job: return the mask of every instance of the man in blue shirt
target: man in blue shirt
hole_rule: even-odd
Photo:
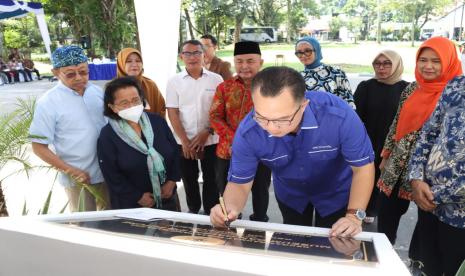
[[[224,226],[226,222],[235,220],[245,204],[252,185],[257,165],[260,161],[272,169],[275,193],[285,224],[293,224],[311,226],[314,208],[316,212],[316,226],[331,228],[330,236],[353,236],[360,232],[365,209],[370,197],[373,186],[374,172],[373,160],[374,156],[371,143],[364,127],[357,115],[344,101],[329,93],[317,92],[305,92],[305,81],[297,71],[286,67],[270,67],[257,74],[252,83],[252,96],[255,109],[247,115],[241,123],[234,138],[231,163],[226,190],[224,196],[227,218],[219,204],[212,208],[210,217],[212,224],[219,227]]]
[[[98,192],[109,208],[108,191],[98,164],[97,151],[97,141],[101,129],[107,121],[103,114],[103,91],[98,87],[88,82],[89,76],[87,58],[82,49],[76,46],[64,46],[55,50],[52,56],[53,64],[52,72],[61,81],[38,100],[29,132],[31,136],[33,152],[44,161],[60,171],[59,181],[65,188],[69,201],[71,211],[78,211],[78,202],[81,192],[81,186],[75,184],[76,180],[86,184],[92,184],[91,187]],[[95,198],[89,191],[84,190],[84,210],[91,211],[104,208],[103,202],[96,202]],[[52,145],[54,150],[48,147]]]

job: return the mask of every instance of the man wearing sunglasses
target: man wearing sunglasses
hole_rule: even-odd
[[[58,48],[52,55],[53,75],[59,79],[59,83],[38,100],[29,132],[34,153],[44,161],[60,171],[59,181],[64,187],[68,197],[71,211],[78,211],[78,204],[80,193],[85,197],[80,199],[85,201],[83,208],[87,211],[94,211],[98,209],[109,208],[108,192],[98,162],[96,148],[100,130],[107,122],[103,114],[103,91],[97,86],[89,83],[87,58],[82,49],[72,45]],[[97,201],[91,193],[86,189],[81,193],[82,186],[76,183],[90,184],[91,188],[99,193],[105,202]],[[53,145],[54,151],[50,150],[49,145]]]
[[[364,211],[369,200],[373,186],[374,172],[373,162],[374,158],[372,146],[362,123],[355,112],[340,98],[329,93],[306,92],[305,80],[297,71],[286,67],[270,67],[256,74],[251,87],[254,110],[247,115],[237,129],[232,148],[232,156],[224,200],[227,213],[227,218],[219,205],[211,209],[211,223],[218,227],[225,226],[226,222],[235,220],[245,204],[252,185],[258,163],[262,162],[272,170],[276,198],[285,224],[312,226],[313,213],[315,209],[315,226],[330,228],[329,236],[353,236],[362,231],[361,225],[365,215]]]

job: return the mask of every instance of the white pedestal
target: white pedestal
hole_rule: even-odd
[[[356,239],[373,240],[379,262],[368,266],[355,263],[327,261],[321,258],[307,258],[301,259],[255,252],[229,250],[225,247],[201,246],[161,241],[144,236],[129,235],[70,226],[55,223],[73,220],[109,218],[122,213],[140,212],[141,209],[78,213],[66,215],[0,218],[0,275],[49,275],[110,275],[114,276],[123,275],[270,275],[371,275],[391,275],[399,276],[411,275],[383,234],[362,232]],[[327,235],[328,229],[246,221],[236,221],[231,226],[259,230],[288,232],[298,234]],[[179,220],[209,225],[209,217],[184,213],[178,213],[149,209],[142,209],[153,213],[153,217],[168,217],[173,220]]]

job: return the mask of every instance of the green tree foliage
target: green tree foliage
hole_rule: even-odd
[[[98,53],[100,49],[103,50],[103,54],[112,58],[122,47],[137,47],[136,26],[133,0],[88,0],[84,1],[64,0],[57,1],[49,0],[42,0],[46,14],[51,14],[55,15],[50,19],[64,22],[70,29],[75,43],[79,42],[81,36],[90,36],[93,48],[89,53]],[[63,26],[59,24],[54,34],[59,36],[54,39],[62,40],[59,28]]]
[[[29,49],[39,47],[43,47],[42,39],[40,33],[38,29],[37,22],[35,16],[31,15],[26,16],[18,19],[9,19],[2,21],[3,28],[4,42],[6,48],[27,48]]]
[[[331,21],[329,23],[329,29],[330,27],[329,35],[329,39],[336,40],[339,38],[339,31],[342,26],[344,26],[344,24],[343,20],[339,17],[332,17]]]
[[[342,8],[343,8],[347,1],[348,0],[320,0],[320,14],[330,15],[335,16],[342,12]]]
[[[314,0],[182,0],[182,6],[183,14],[189,26],[189,31],[193,37],[205,33],[212,33],[219,37],[221,32],[225,33],[226,39],[229,34],[228,28],[235,28],[235,34],[234,41],[238,41],[241,28],[244,23],[256,26],[272,26],[277,28],[286,23],[289,35],[295,37],[300,29],[308,23],[308,15],[319,15],[319,7]],[[191,17],[195,18],[193,21]]]
[[[287,5],[287,1],[279,0],[252,0],[252,9],[250,13],[250,19],[258,26],[270,26],[277,27],[285,20],[284,15],[285,9],[284,9]]]
[[[419,32],[414,30],[420,30],[430,19],[431,21],[432,16],[436,16],[444,13],[445,9],[450,6],[454,2],[451,0],[412,0],[408,1],[398,0],[390,0],[386,6],[387,9],[396,11],[393,15],[394,20],[404,22],[411,22],[412,24],[411,33],[412,31],[412,45],[413,41],[419,39]]]
[[[297,37],[299,30],[307,24],[309,15],[318,16],[319,14],[319,10],[318,6],[315,1],[311,0],[287,0],[288,4],[288,19],[287,17],[288,23],[288,42]]]
[[[191,36],[196,37],[205,34],[211,34],[217,37],[218,41],[222,41],[221,35],[222,31],[227,37],[228,33],[227,28],[232,26],[234,21],[234,1],[208,0],[185,0],[182,4],[182,9],[185,17],[188,22],[190,31],[192,30]],[[192,23],[191,25],[189,7],[195,16],[195,22],[196,28]],[[223,37],[225,41],[226,37]]]

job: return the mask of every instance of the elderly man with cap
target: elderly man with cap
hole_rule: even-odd
[[[68,197],[71,211],[78,211],[78,202],[84,202],[82,208],[88,211],[107,208],[109,203],[107,188],[99,167],[96,148],[100,130],[107,122],[103,114],[103,91],[98,87],[88,82],[89,75],[87,58],[82,49],[76,46],[64,46],[57,49],[52,55],[53,75],[59,79],[59,83],[40,98],[37,103],[32,123],[29,131],[34,153],[44,161],[60,171],[59,181],[64,187]],[[91,189],[101,195],[99,202],[86,188],[81,194],[82,185],[77,185],[76,182],[88,184]],[[49,145],[53,145],[54,151],[50,149]],[[85,197],[80,199],[80,195]]]
[[[210,111],[210,123],[212,127],[219,136],[219,142],[216,151],[217,157],[217,165],[216,169],[218,190],[223,193],[225,187],[230,163],[232,142],[237,128],[242,120],[252,109],[253,105],[250,88],[252,80],[259,71],[263,63],[259,44],[255,42],[245,41],[235,43],[234,54],[234,63],[237,74],[235,77],[220,84],[217,88]],[[256,221],[268,221],[267,211],[269,199],[268,189],[271,181],[271,170],[259,162],[252,187],[253,213],[249,219]]]

